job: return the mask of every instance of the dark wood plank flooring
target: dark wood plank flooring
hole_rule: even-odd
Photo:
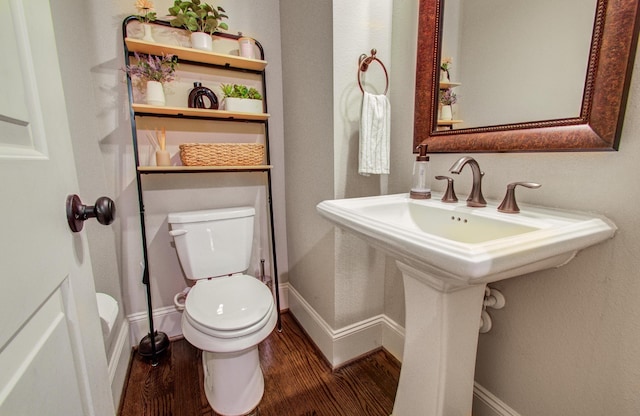
[[[259,347],[262,367],[265,379],[265,394],[255,414],[265,416],[390,416],[400,374],[400,365],[392,356],[381,350],[333,371],[290,314],[284,312],[282,316],[283,330],[280,334],[276,330]],[[203,373],[201,363],[201,352],[184,340],[173,341],[157,367],[152,367],[137,354],[133,354],[120,406],[119,416],[179,416],[218,415],[209,406],[203,391]]]

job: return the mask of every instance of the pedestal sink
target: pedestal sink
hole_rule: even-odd
[[[520,205],[520,214],[497,213],[497,205],[489,203],[485,208],[468,208],[464,202],[449,204],[442,203],[437,193],[429,200],[412,200],[405,194],[324,201],[316,206],[320,214],[339,227],[359,236],[369,243],[394,257],[403,275],[406,310],[404,358],[392,416],[470,416],[479,325],[486,284],[543,269],[562,266],[571,260],[579,250],[613,237],[616,227],[610,220],[596,215]]]

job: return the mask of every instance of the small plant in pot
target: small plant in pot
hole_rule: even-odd
[[[263,113],[263,109],[262,96],[255,88],[237,84],[221,84],[221,88],[224,98],[225,110],[230,111],[238,112]]]
[[[446,83],[450,82],[450,71],[452,64],[452,58],[450,57],[444,57],[442,60],[440,67],[441,70],[440,75],[440,81]]]
[[[171,16],[176,17],[170,21],[171,26],[183,28],[191,32],[191,37],[192,47],[196,49],[208,51],[212,51],[212,40],[211,35],[219,29],[228,30],[228,25],[220,20],[228,18],[223,8],[212,6],[199,0],[185,1],[175,0],[173,6],[168,9]]]
[[[135,6],[139,14],[135,16],[142,24],[144,34],[142,40],[149,42],[155,42],[155,41],[152,35],[152,25],[149,23],[156,21],[156,13],[154,10],[154,5],[153,1],[149,0],[136,0]]]
[[[440,90],[439,96],[439,100],[441,105],[440,112],[440,120],[449,120],[453,119],[453,114],[451,106],[457,102],[457,97],[451,88]]]
[[[135,84],[141,91],[146,85],[146,103],[152,105],[161,106],[165,106],[165,100],[163,84],[173,81],[175,78],[175,70],[178,65],[176,56],[172,55],[155,56],[135,53],[135,63],[127,66],[124,70],[131,77],[135,77]]]

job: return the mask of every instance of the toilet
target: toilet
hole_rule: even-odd
[[[246,415],[256,408],[264,393],[264,380],[259,361],[258,346],[273,330],[277,321],[277,312],[271,291],[259,280],[244,273],[249,267],[252,248],[255,210],[252,206],[194,211],[168,214],[168,221],[179,260],[186,278],[197,281],[189,292],[185,302],[182,320],[183,336],[194,346],[202,350],[205,393],[210,405],[217,413],[227,416]]]

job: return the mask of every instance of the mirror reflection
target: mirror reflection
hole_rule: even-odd
[[[459,0],[446,0],[447,11],[463,19],[444,24],[445,0],[420,0],[417,51],[413,150],[420,144],[428,144],[430,153],[453,152],[486,152],[618,150],[620,136],[640,25],[640,3],[636,1],[578,0],[559,0],[561,6],[550,0],[530,2],[519,0],[500,2],[496,0],[463,3]],[[449,90],[440,84],[440,64],[447,53],[451,56],[451,77],[456,84]],[[450,125],[440,125],[442,87],[449,93],[445,100],[454,103]],[[478,32],[467,41],[461,41],[467,26],[483,28],[483,39]],[[527,77],[508,83],[509,78],[527,73]],[[577,33],[582,33],[575,43],[565,43]],[[531,8],[529,3],[546,5],[540,9]],[[470,11],[474,3],[482,3],[481,8]],[[546,39],[547,43],[533,43],[538,38]],[[559,49],[547,50],[551,45],[559,45]],[[524,34],[516,35],[517,29],[525,29]],[[539,90],[547,91],[541,95],[532,95]],[[528,58],[522,63],[517,59],[522,56]],[[568,101],[559,102],[561,97],[569,97]],[[524,6],[526,12],[515,13]]]
[[[487,0],[483,1],[445,0],[440,60],[447,71],[440,70],[440,93],[436,98],[438,102],[438,130],[451,128],[460,129],[579,117],[587,72],[597,0]],[[443,106],[452,102],[451,111]]]

